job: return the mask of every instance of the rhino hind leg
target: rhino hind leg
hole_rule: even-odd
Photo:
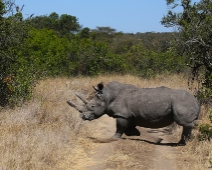
[[[125,134],[128,136],[140,136],[140,134],[139,130],[134,127],[126,129]]]
[[[181,139],[178,143],[180,144],[178,145],[185,145],[186,144],[186,140],[187,142],[190,138],[191,140],[191,137],[192,127],[185,127],[184,125],[182,135],[181,134]]]

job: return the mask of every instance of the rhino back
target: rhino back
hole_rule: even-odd
[[[141,117],[142,118],[147,119],[151,119],[151,120],[156,116],[160,115],[163,116],[162,114],[164,114],[164,110],[170,109],[171,105],[171,100],[170,96],[167,92],[168,88],[161,88],[163,89],[155,88],[138,88],[135,86],[125,85],[123,88],[119,89],[118,93],[115,94],[115,99],[114,99],[110,102],[109,106],[113,111],[115,115],[120,114],[125,117],[128,117],[133,116],[137,118]]]
[[[125,99],[129,112],[130,115],[140,122],[148,123],[151,122],[164,122],[164,120],[169,119],[172,112],[172,103],[170,93],[170,89],[166,88],[147,88],[145,89],[139,89],[139,90],[132,93],[127,97]]]

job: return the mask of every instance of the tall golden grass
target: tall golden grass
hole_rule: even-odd
[[[14,109],[0,109],[0,169],[34,169],[38,170],[45,169],[83,169],[83,164],[92,165],[92,162],[88,156],[87,148],[92,148],[93,146],[88,140],[82,137],[88,132],[86,123],[82,122],[77,112],[66,104],[67,99],[78,100],[74,94],[77,90],[88,96],[92,93],[92,86],[100,82],[106,83],[115,80],[124,83],[133,84],[140,87],[148,87],[167,86],[172,88],[189,90],[187,84],[187,78],[182,75],[159,75],[151,79],[141,79],[141,78],[129,75],[106,75],[108,76],[68,78],[57,78],[40,81],[38,85],[36,86],[33,98],[22,106]],[[212,147],[210,142],[199,142],[195,140],[188,143],[189,144],[182,149],[182,154],[187,154],[195,160],[192,164],[188,164],[184,169],[199,169],[210,166],[209,161],[212,157]],[[204,114],[208,111],[208,107],[203,109]],[[203,121],[208,120],[203,117]]]

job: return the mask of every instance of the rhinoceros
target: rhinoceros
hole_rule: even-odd
[[[179,143],[180,144],[184,145],[191,136],[191,132],[196,120],[197,120],[200,112],[200,108],[199,104],[197,100],[193,95],[188,92],[184,90],[178,90],[169,88],[164,86],[155,88],[140,88],[136,86],[129,84],[123,84],[116,81],[112,81],[105,86],[101,83],[94,87],[96,94],[92,100],[88,102],[83,95],[75,94],[84,102],[83,106],[78,105],[69,100],[66,102],[80,112],[81,118],[84,120],[88,120],[90,121],[98,118],[105,114],[116,119],[116,131],[114,135],[111,139],[115,140],[120,139],[123,134],[125,134],[128,136],[139,136],[140,134],[139,130],[135,128],[137,126],[149,128],[160,128],[165,127],[171,124],[175,121],[179,125],[183,127],[183,131]]]

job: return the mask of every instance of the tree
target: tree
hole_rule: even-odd
[[[89,38],[90,36],[90,29],[87,27],[86,27],[82,29],[79,34],[80,34],[80,38]]]
[[[161,22],[164,26],[169,27],[176,27],[178,33],[173,44],[174,50],[182,55],[183,53],[188,59],[188,65],[191,66],[193,79],[196,78],[199,80],[203,88],[201,90],[201,94],[206,92],[210,91],[209,96],[203,96],[208,97],[212,95],[212,0],[201,0],[198,2],[194,2],[190,0],[183,0],[179,3],[176,3],[180,1],[174,0],[166,0],[168,5],[173,10],[169,10],[167,15],[163,17]],[[182,8],[182,12],[177,13],[173,11],[175,9],[180,7]]]
[[[66,14],[62,14],[60,17],[56,12],[52,12],[48,17],[47,15],[32,17],[34,18],[29,18],[28,21],[33,27],[37,29],[41,29],[45,28],[48,29],[52,29],[56,31],[60,36],[62,36],[75,33],[78,32],[81,27],[78,22],[78,19],[74,16],[73,16]]]
[[[60,16],[59,25],[59,31],[64,35],[68,33],[75,33],[79,31],[80,27],[79,22],[78,24],[78,19],[74,16],[72,16],[67,14],[63,14]]]
[[[25,47],[27,47],[20,52],[21,56],[28,56],[28,60],[33,67],[37,72],[40,75],[50,76],[67,75],[68,69],[68,63],[67,56],[69,44],[68,39],[64,37],[59,38],[56,34],[54,30],[44,29],[33,29],[29,31],[29,35],[25,42]]]
[[[28,36],[28,32],[30,28],[23,19],[21,11],[18,6],[14,4],[13,0],[0,0],[0,106],[4,106],[10,104],[15,103],[18,101],[22,101],[28,98],[32,89],[33,81],[33,72],[29,65],[27,56],[20,55],[20,51],[24,48],[24,41]]]
[[[116,32],[116,30],[112,28],[108,27],[97,27],[97,29],[93,29],[91,32],[92,39],[94,40],[103,41],[111,43],[112,42]]]

